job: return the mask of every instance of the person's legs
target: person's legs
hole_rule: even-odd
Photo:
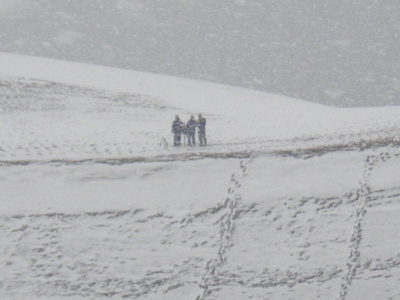
[[[203,146],[204,136],[203,137],[203,132],[199,132],[198,137],[199,135],[199,140],[200,146]]]
[[[203,146],[207,146],[206,132],[204,128],[204,131],[202,132],[203,140]]]
[[[181,143],[181,134],[175,133],[174,136],[174,146],[179,146]]]

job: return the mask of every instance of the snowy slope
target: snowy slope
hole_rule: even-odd
[[[366,106],[399,105],[400,79],[399,53],[400,41],[398,37],[400,14],[400,3],[394,0],[382,2],[377,0],[349,1],[282,0],[278,1],[252,0],[166,0],[160,1],[138,0],[96,0],[74,1],[24,0],[0,0],[0,51],[80,62],[216,82],[282,94],[335,106]]]
[[[0,143],[0,262],[4,271],[0,276],[0,299],[7,299],[229,299],[397,299],[400,276],[399,227],[400,190],[399,107],[363,108],[333,108],[275,95],[185,79],[0,53],[1,122]],[[170,125],[176,113],[184,120],[197,113],[203,113],[207,119],[208,148],[166,147],[161,142],[164,138],[171,145]]]

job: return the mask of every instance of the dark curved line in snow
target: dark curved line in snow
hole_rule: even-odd
[[[362,140],[351,143],[328,144],[304,148],[289,149],[264,150],[260,147],[259,149],[250,149],[239,151],[213,152],[198,152],[176,153],[163,155],[103,158],[66,159],[34,160],[0,160],[0,166],[14,166],[37,165],[70,165],[93,164],[121,165],[128,164],[150,162],[148,163],[159,162],[186,161],[191,161],[205,159],[248,159],[251,157],[276,156],[281,157],[290,157],[307,159],[324,155],[329,153],[340,152],[364,151],[386,147],[400,148],[400,142],[387,138],[382,139],[370,140]]]

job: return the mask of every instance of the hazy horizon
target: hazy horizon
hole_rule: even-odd
[[[309,0],[297,1],[226,0],[220,1],[167,0],[163,1],[109,1],[105,0],[56,2],[44,0],[1,0],[0,5],[0,51],[53,58],[209,81],[259,90],[335,106],[359,106],[400,105],[400,55],[398,50],[400,45],[400,2],[388,1],[383,4],[375,0],[318,2]]]

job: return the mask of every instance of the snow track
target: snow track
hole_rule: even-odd
[[[111,145],[108,149],[110,157],[98,156],[100,157],[92,157],[90,152],[73,151],[77,156],[82,157],[89,156],[86,158],[62,158],[40,159],[12,159],[19,156],[14,153],[11,157],[5,160],[0,159],[0,166],[27,165],[43,165],[47,164],[58,165],[102,164],[113,165],[119,165],[136,163],[151,162],[191,161],[205,159],[248,159],[252,157],[274,156],[279,157],[291,157],[307,159],[334,152],[344,152],[361,151],[377,149],[384,147],[400,147],[400,142],[394,138],[382,138],[374,140],[363,140],[347,144],[340,143],[328,144],[317,146],[304,146],[304,142],[302,143],[303,147],[293,149],[294,145],[289,148],[275,149],[269,149],[263,144],[258,143],[258,147],[241,149],[240,145],[228,146],[221,148],[221,146],[211,146],[202,151],[191,148],[186,149],[184,148],[169,151],[169,153],[158,155],[126,156],[120,156],[111,157],[115,154],[118,154],[118,150],[121,146]],[[7,152],[2,147],[0,147],[0,151]]]
[[[371,186],[371,177],[374,173],[374,167],[400,158],[399,154],[382,153],[367,156],[359,187],[352,193],[324,198],[318,197],[287,198],[253,202],[242,190],[252,175],[248,171],[258,163],[256,156],[240,160],[238,170],[230,175],[226,201],[202,211],[188,214],[182,218],[172,212],[138,208],[126,210],[85,212],[81,213],[57,213],[6,215],[0,216],[0,237],[10,242],[3,248],[4,268],[0,281],[2,298],[24,299],[28,296],[21,291],[40,297],[71,297],[75,299],[95,298],[170,299],[200,299],[208,300],[229,297],[233,299],[277,299],[283,297],[288,299],[294,295],[309,295],[309,299],[347,299],[357,299],[352,289],[354,284],[361,284],[364,274],[400,279],[394,271],[400,272],[400,260],[398,255],[388,255],[383,262],[377,257],[362,258],[367,248],[362,243],[369,235],[364,229],[368,217],[367,208],[379,207],[388,203],[400,203],[400,186],[375,190]],[[282,256],[287,256],[288,263],[279,266],[276,262],[283,262]],[[347,219],[346,226],[338,227],[343,225],[342,219]],[[389,297],[395,298],[396,294],[388,292]],[[291,248],[285,248],[286,243],[293,244]],[[348,253],[348,257],[339,255]]]
[[[386,152],[378,155],[371,155],[366,158],[363,176],[360,181],[360,185],[355,194],[354,201],[356,205],[354,215],[355,215],[355,219],[353,231],[350,241],[350,252],[347,264],[347,272],[344,277],[339,299],[344,300],[348,299],[348,294],[354,278],[355,278],[362,267],[361,264],[361,245],[363,237],[363,225],[367,210],[368,203],[371,202],[373,193],[370,184],[370,178],[376,164],[385,162],[391,159],[400,159],[400,153],[391,154]],[[389,195],[388,198],[396,197],[400,196],[396,192],[393,196]],[[394,262],[394,266],[398,267],[400,264]],[[398,261],[395,257],[393,261]],[[388,269],[390,267],[384,267],[384,269]]]
[[[226,252],[234,245],[235,220],[238,216],[238,211],[237,209],[242,197],[240,193],[241,182],[241,177],[247,175],[247,165],[254,159],[251,155],[247,161],[240,161],[240,171],[239,175],[233,174],[231,175],[230,184],[231,185],[228,189],[228,195],[224,205],[225,213],[219,222],[220,230],[220,236],[219,241],[220,245],[217,256],[207,262],[206,272],[202,278],[199,286],[203,290],[202,294],[197,297],[196,300],[205,300],[213,293],[213,286],[218,280],[218,274],[219,268],[227,262]]]
[[[355,220],[353,233],[351,237],[350,253],[348,262],[347,263],[348,269],[343,281],[339,300],[345,300],[346,298],[353,279],[356,274],[357,270],[360,266],[360,246],[362,238],[362,222],[365,215],[367,211],[366,206],[367,199],[370,194],[369,178],[372,170],[373,170],[373,166],[376,161],[376,157],[372,156],[368,156],[366,160],[363,177],[360,181],[360,186],[357,190],[355,200],[356,203]]]
[[[368,205],[383,206],[383,202],[400,203],[400,187],[373,191],[369,181],[375,164],[400,158],[400,154],[383,154],[366,156],[364,172],[360,180],[360,187],[353,192],[339,197],[322,198],[282,199],[260,203],[238,204],[236,208],[235,231],[235,240],[222,263],[218,263],[218,275],[214,275],[214,282],[201,299],[219,299],[226,296],[238,299],[246,299],[252,297],[258,299],[288,299],[294,295],[307,295],[308,299],[360,299],[359,293],[350,292],[355,279],[358,286],[364,282],[367,286],[371,275],[382,279],[386,275],[395,282],[399,282],[400,253],[385,258],[385,262],[381,262],[378,256],[361,259],[369,246],[361,243],[368,233],[363,230]],[[276,261],[283,262],[282,257],[289,251],[289,267],[285,269],[286,264],[277,265]],[[387,299],[396,299],[398,294],[394,289],[387,289]],[[285,236],[281,241],[267,238],[274,237],[278,234],[271,234],[275,229]],[[287,249],[283,246],[282,253],[278,253],[282,242],[297,246]],[[340,255],[347,247],[349,256]],[[342,219],[346,219],[348,226],[342,227]],[[266,242],[273,250],[264,248]],[[257,268],[251,261],[257,259]],[[395,245],[399,240],[392,241]],[[310,215],[310,211],[316,212]]]

